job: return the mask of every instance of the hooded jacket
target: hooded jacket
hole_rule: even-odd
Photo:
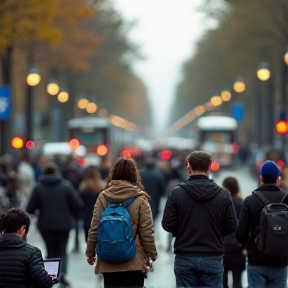
[[[97,243],[99,222],[102,213],[108,205],[108,200],[119,203],[123,202],[136,196],[138,196],[133,203],[126,208],[130,215],[133,234],[135,239],[136,249],[136,255],[130,260],[119,263],[115,263],[107,262],[97,258],[96,263],[95,273],[119,272],[130,271],[140,271],[144,270],[145,264],[149,256],[154,262],[157,257],[157,253],[154,238],[154,233],[151,210],[148,201],[149,197],[147,193],[141,190],[137,187],[126,181],[116,180],[112,180],[107,189],[101,192],[94,207],[93,216],[89,233],[86,253],[87,257],[94,257]]]
[[[164,211],[162,222],[162,226],[167,232],[171,232],[176,238],[174,246],[174,253],[179,254],[201,256],[214,256],[223,255],[224,251],[224,247],[223,240],[224,236],[232,234],[236,230],[237,224],[237,220],[230,193],[226,190],[218,186],[214,181],[203,175],[191,176],[184,182],[176,186],[171,192],[168,197]]]
[[[16,234],[4,234],[0,239],[0,288],[31,288],[29,287],[38,288],[47,288],[52,286],[52,281],[44,268],[42,255],[40,250],[34,246],[30,245]]]
[[[36,210],[39,210],[38,227],[41,231],[69,231],[72,227],[72,216],[76,218],[79,216],[83,207],[83,203],[79,195],[75,190],[70,182],[64,179],[60,175],[54,174],[42,175],[39,182],[34,189],[28,204],[26,211],[31,214],[35,214]]]

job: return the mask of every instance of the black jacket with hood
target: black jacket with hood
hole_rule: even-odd
[[[54,174],[48,174],[40,176],[40,180],[33,191],[26,209],[28,213],[33,214],[38,210],[39,212],[38,225],[39,231],[69,231],[72,227],[72,217],[78,218],[83,209],[83,203],[79,195],[69,181],[64,179],[60,175]]]
[[[42,255],[40,250],[34,246],[30,245],[16,234],[4,234],[0,239],[0,288],[32,288],[30,287],[39,288],[47,288],[52,286],[52,281],[44,268]]]
[[[162,220],[162,225],[165,230],[172,233],[176,238],[174,246],[174,253],[179,254],[199,256],[214,256],[223,255],[224,249],[223,238],[227,235],[232,234],[235,230],[237,226],[237,220],[230,193],[226,190],[218,186],[214,181],[203,175],[196,175],[188,177],[188,180],[175,187],[168,197]]]

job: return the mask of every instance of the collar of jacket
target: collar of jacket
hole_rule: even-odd
[[[140,189],[140,188],[127,181],[117,180],[113,180],[108,184],[108,188],[102,192],[106,198],[107,198],[112,201],[117,202],[123,202],[134,197],[140,196],[144,196],[148,199],[150,198],[148,194]]]
[[[262,185],[255,190],[257,191],[281,191],[278,185],[274,184],[264,184]]]
[[[202,179],[209,179],[208,176],[204,175],[191,175],[190,174],[189,179],[193,180]]]
[[[19,248],[25,245],[26,243],[26,241],[24,240],[18,235],[14,233],[9,233],[2,235],[2,237],[0,239],[0,247],[15,248]]]

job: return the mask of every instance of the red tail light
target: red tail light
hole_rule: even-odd
[[[214,161],[213,161],[210,166],[210,170],[213,172],[216,172],[220,170],[220,164],[218,162]]]
[[[132,154],[130,150],[129,149],[125,149],[122,151],[122,155],[123,157],[132,158]]]
[[[284,162],[282,160],[278,160],[276,163],[281,170],[284,166]]]
[[[107,146],[108,145],[102,144],[100,144],[96,149],[96,153],[100,156],[106,156],[108,154],[109,150]]]

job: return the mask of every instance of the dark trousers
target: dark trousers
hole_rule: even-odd
[[[126,272],[121,272],[103,273],[104,279],[104,288],[128,288],[126,287],[135,288],[143,288],[144,284],[144,276],[145,274],[140,271],[128,271]]]
[[[231,273],[232,271],[233,284],[233,288],[242,288],[242,284],[241,277],[243,271],[241,270],[232,270]],[[224,266],[223,281],[223,288],[228,288],[228,271],[227,269],[226,271]]]
[[[66,249],[69,235],[69,231],[41,231],[41,234],[45,242],[47,251],[47,258],[61,258],[61,272],[66,273],[67,271],[67,258]]]

